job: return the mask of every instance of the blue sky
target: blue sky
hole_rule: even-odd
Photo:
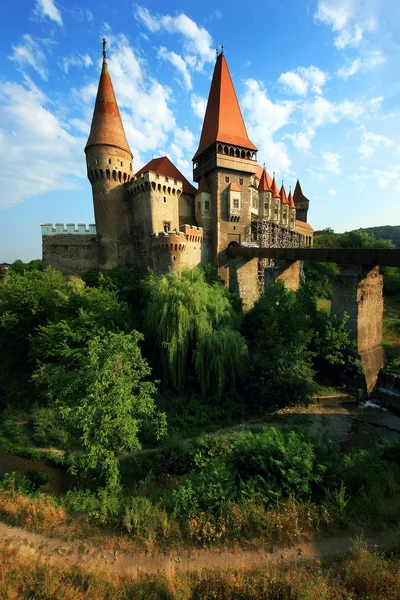
[[[109,65],[127,136],[134,155],[135,171],[153,157],[166,153],[189,179],[215,60],[215,48],[222,42],[250,137],[259,149],[258,159],[288,187],[299,177],[305,194],[311,199],[309,219],[314,228],[333,227],[337,232],[368,225],[400,224],[400,2],[396,0],[295,0],[240,2],[231,0],[192,2],[150,0],[139,4],[124,0],[113,3],[101,0],[22,0],[2,6],[0,85],[0,261],[29,260],[41,256],[40,222],[93,223],[93,213],[90,183],[86,180],[84,150],[90,124],[101,63],[101,38],[107,37]]]

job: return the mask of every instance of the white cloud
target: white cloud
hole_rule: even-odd
[[[287,154],[287,150],[283,141],[277,141],[273,139],[273,134],[290,122],[291,115],[296,106],[296,102],[292,101],[287,101],[274,103],[267,97],[267,91],[261,83],[253,79],[248,79],[245,83],[246,87],[246,91],[242,99],[241,105],[246,115],[247,129],[251,140],[258,146],[260,160],[267,158],[270,169],[278,168],[288,171],[291,162]]]
[[[135,11],[135,17],[145,25],[152,32],[163,30],[171,34],[178,33],[184,36],[184,51],[188,58],[187,63],[194,60],[188,57],[196,57],[194,68],[197,70],[201,70],[205,62],[213,63],[215,60],[215,51],[212,47],[212,38],[208,31],[203,27],[198,25],[183,13],[174,17],[167,15],[152,15],[148,9],[142,6],[136,6]]]
[[[68,125],[51,113],[47,107],[49,100],[27,77],[24,85],[8,82],[0,84],[0,128],[2,132],[0,139],[0,149],[3,167],[0,186],[2,191],[0,198],[0,208],[10,207],[29,197],[42,193],[62,189],[73,189],[80,186],[79,178],[85,177],[85,165],[82,159],[82,152],[86,139],[71,135],[68,130]]]
[[[305,153],[309,153],[311,148],[311,141],[315,136],[315,131],[312,127],[308,127],[304,130],[293,134],[286,134],[285,139],[290,139],[292,142],[295,148]]]
[[[186,127],[184,129],[180,129],[179,127],[174,130],[174,140],[178,146],[182,149],[189,150],[194,150],[195,142],[195,138],[192,132]]]
[[[342,49],[348,46],[353,47],[359,46],[363,38],[365,32],[372,32],[376,27],[376,21],[373,15],[373,3],[369,0],[319,0],[317,11],[314,16],[316,21],[320,21],[330,26],[336,34],[334,43],[337,48]]]
[[[393,141],[386,137],[372,132],[364,131],[363,135],[361,139],[361,143],[358,149],[362,157],[366,159],[371,159],[374,154],[379,147],[386,147],[386,148],[394,146]]]
[[[338,70],[337,75],[345,79],[352,76],[358,72],[364,73],[372,69],[378,65],[383,64],[386,60],[385,56],[379,51],[375,51],[368,54],[368,55],[362,58],[360,57],[351,62],[347,67],[343,67]]]
[[[207,103],[207,99],[196,94],[192,94],[191,97],[191,107],[194,114],[198,117],[203,120],[205,113]]]
[[[356,121],[364,114],[377,111],[382,101],[382,97],[373,98],[369,101],[365,101],[361,99],[354,101],[345,100],[340,102],[331,102],[325,98],[318,96],[313,101],[304,103],[301,108],[304,116],[304,120],[312,127],[318,127],[330,123],[335,124],[345,118]]]
[[[322,152],[322,158],[323,156],[325,170],[332,172],[336,174],[340,174],[340,168],[339,161],[341,157],[341,155],[336,153],[328,152]]]
[[[321,87],[326,83],[327,77],[326,73],[325,73],[315,66],[311,65],[310,67],[299,67],[294,71],[289,71],[280,75],[278,81],[283,84],[284,88],[288,91],[296,94],[306,96],[309,90],[309,89],[316,94],[322,94],[322,90]]]
[[[23,69],[30,65],[45,81],[48,77],[48,72],[45,66],[46,60],[46,56],[41,46],[45,46],[49,44],[48,40],[36,38],[35,40],[30,34],[25,34],[23,37],[24,42],[19,45],[12,45],[13,53],[9,58],[21,68]]]
[[[182,75],[185,87],[188,91],[192,89],[192,82],[190,73],[189,73],[187,64],[183,58],[178,54],[172,51],[168,51],[166,47],[160,47],[158,53],[158,57],[171,63],[178,71]]]
[[[333,197],[337,195],[337,194],[336,190],[332,189],[330,189],[329,191],[328,189],[328,194]]]
[[[396,184],[400,183],[398,180],[400,176],[400,165],[391,165],[389,170],[384,170],[374,169],[373,172],[375,179],[377,179],[379,187],[386,189],[394,182],[396,182]]]
[[[54,3],[54,0],[36,0],[35,14],[42,18],[47,17],[51,20],[55,22],[62,27],[63,24],[60,12]]]
[[[64,58],[62,62],[62,67],[65,73],[68,74],[70,66],[81,66],[88,67],[93,64],[91,57],[87,54],[81,55],[83,54],[77,54],[72,56]]]

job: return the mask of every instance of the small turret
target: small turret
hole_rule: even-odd
[[[304,195],[301,188],[299,180],[297,181],[294,192],[293,198],[296,208],[297,220],[307,222],[307,218],[309,205],[309,200]]]
[[[271,206],[272,192],[270,187],[268,183],[268,179],[267,174],[264,167],[263,169],[258,188],[259,196],[259,215],[269,220],[271,212]]]
[[[124,201],[125,191],[124,183],[130,180],[133,175],[132,161],[133,156],[126,138],[108,67],[106,56],[106,42],[104,38],[103,43],[103,61],[96,100],[89,137],[85,149],[88,178],[92,185],[93,200],[99,247],[99,265],[108,268],[122,263],[127,259],[131,258],[131,253],[129,237],[129,218]]]
[[[285,227],[289,226],[288,225],[289,210],[288,205],[288,201],[285,188],[284,187],[283,182],[279,193],[280,197],[281,205],[281,225]]]
[[[274,172],[271,186],[272,204],[272,221],[278,225],[280,221],[281,207],[281,203],[280,194],[276,183],[275,176]]]
[[[289,190],[289,194],[287,200],[288,200],[289,212],[289,227],[290,229],[294,229],[296,222],[296,208],[293,199],[292,195],[291,188]]]

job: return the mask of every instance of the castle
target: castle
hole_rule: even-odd
[[[287,193],[283,184],[279,190],[275,178],[257,163],[257,148],[249,139],[223,51],[217,56],[198,148],[193,158],[193,179],[198,185],[197,190],[182,174],[166,156],[153,159],[138,171],[134,170],[132,153],[126,138],[108,67],[104,40],[103,45],[103,62],[90,132],[85,149],[88,178],[92,186],[95,220],[95,225],[42,225],[43,266],[51,265],[66,274],[83,273],[90,268],[108,269],[129,262],[143,269],[150,267],[157,273],[209,263],[216,266],[222,278],[229,284],[226,250],[229,245],[293,246],[312,245],[313,229],[307,222],[309,201],[303,194],[298,180],[293,193]],[[258,261],[258,268],[252,271],[252,296],[256,296],[266,265]]]

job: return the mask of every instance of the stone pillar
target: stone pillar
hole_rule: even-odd
[[[287,290],[295,291],[299,288],[300,284],[303,262],[301,261],[275,260],[275,265],[272,267],[266,267],[264,274],[264,279],[265,287],[280,280],[283,281],[284,285]]]
[[[260,293],[258,273],[258,258],[251,259],[239,257],[229,259],[228,262],[229,287],[230,291],[238,293],[242,301],[244,312],[250,310],[254,304],[260,297]]]
[[[379,272],[379,267],[364,267],[357,265],[339,265],[340,273],[334,278],[331,314],[341,319],[346,311],[349,316],[347,326],[352,336],[357,342],[357,350],[362,362],[367,389],[371,392],[376,382],[379,371],[385,364],[385,357],[383,347],[381,346],[382,334],[383,300],[383,279]]]

